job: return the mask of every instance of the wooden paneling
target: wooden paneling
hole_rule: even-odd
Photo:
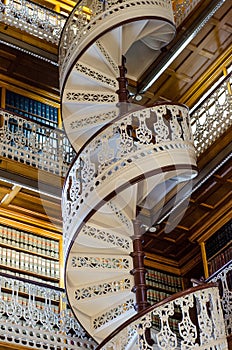
[[[149,101],[149,106],[159,100],[163,100],[174,101],[189,104],[187,105],[192,106],[203,92],[204,86],[200,86],[200,90],[196,91],[194,100],[183,99],[183,97],[188,91],[194,83],[200,80],[202,76],[220,57],[222,61],[226,61],[226,65],[230,64],[223,58],[225,50],[231,50],[232,36],[232,26],[231,26],[232,10],[231,1],[226,1],[222,7],[215,14],[199,32],[187,47],[182,51],[165,72],[153,85],[145,95]],[[208,84],[211,79],[209,75],[206,82]],[[221,71],[217,73],[222,75],[222,66]],[[228,62],[232,62],[231,56]],[[211,85],[214,81],[210,81]]]

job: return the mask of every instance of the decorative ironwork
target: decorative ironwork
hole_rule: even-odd
[[[137,343],[138,349],[143,350],[161,349],[162,350],[175,350],[179,347],[184,350],[196,349],[201,350],[207,350],[216,349],[214,350],[228,349],[227,341],[224,327],[223,326],[223,317],[219,302],[219,296],[218,287],[209,287],[196,288],[182,296],[166,302],[159,306],[153,306],[146,314],[127,326],[122,332],[118,332],[115,337],[109,340],[108,344],[100,346],[96,349],[109,350],[109,349],[120,350],[126,348],[125,334],[129,334],[130,330],[137,331]],[[150,327],[153,319],[157,320],[152,336],[155,343],[153,346],[149,345],[146,340],[146,329]],[[178,327],[174,330],[171,325],[170,321],[173,317],[177,317]],[[197,307],[200,311],[200,317],[193,319],[192,314]],[[182,313],[181,319],[176,314]],[[217,324],[219,329],[214,326]]]
[[[125,252],[132,251],[132,242],[130,238],[125,236],[122,236],[113,232],[108,232],[102,229],[100,229],[86,225],[85,225],[82,230],[82,235],[89,237],[93,240],[94,238],[96,241],[96,246],[100,244],[100,242],[102,242],[106,243],[108,247],[112,246],[116,248],[120,248],[120,250],[124,250]]]
[[[25,0],[8,0],[6,4],[1,0],[0,5],[0,10],[1,22],[18,28],[42,39],[49,41],[58,45],[61,33],[65,23],[66,17],[53,11],[39,5],[33,2]],[[173,5],[175,21],[177,27],[181,24],[199,2],[201,0],[184,0],[182,2],[173,1]],[[86,4],[79,5],[79,10],[78,17],[82,16],[82,22],[87,24],[91,14],[83,13],[82,9]],[[100,2],[98,10],[103,12],[104,6]],[[115,70],[117,74],[118,68],[116,64]],[[106,2],[102,3],[106,5]],[[76,26],[74,30],[77,30]]]
[[[108,257],[104,256],[104,257],[87,256],[80,254],[77,256],[72,257],[72,260],[71,265],[73,268],[92,269],[101,269],[118,270],[122,271],[123,270],[127,270],[130,266],[130,262],[129,258],[125,257]]]
[[[104,74],[96,70],[92,67],[88,66],[87,64],[77,63],[76,66],[77,72],[93,80],[95,80],[98,82],[100,82],[107,87],[112,87],[110,88],[116,89],[117,85],[117,81],[110,76],[105,73]]]
[[[101,283],[88,286],[81,288],[76,289],[75,292],[75,299],[79,301],[80,300],[87,300],[91,298],[101,297],[107,295],[111,293],[117,293],[131,290],[132,282],[132,277],[128,277],[128,278],[119,279],[115,278],[114,280],[110,281],[101,282]]]
[[[89,92],[80,91],[72,92],[66,91],[66,100],[71,102],[92,103],[98,104],[107,103],[116,103],[117,101],[117,95],[112,93],[106,93],[100,92],[102,93],[96,93],[94,90],[93,92],[87,91]]]
[[[71,239],[72,233],[72,226],[76,219],[77,214],[88,198],[97,189],[111,179],[116,177],[125,167],[129,167],[140,160],[157,153],[164,152],[173,152],[173,150],[187,150],[194,153],[192,142],[191,130],[189,124],[187,107],[182,106],[178,106],[171,104],[167,104],[162,106],[158,105],[148,109],[136,111],[117,120],[114,124],[110,124],[91,141],[90,141],[79,155],[69,172],[64,191],[63,201],[64,237],[65,251]],[[116,207],[114,211],[120,220],[126,223],[127,227],[131,229],[131,224],[126,217],[124,217]],[[104,149],[104,157],[97,158],[96,154]],[[155,128],[159,116],[159,128]],[[109,205],[114,209],[114,203],[111,201]],[[141,135],[142,129],[147,131]],[[136,138],[136,130],[139,129],[138,133]]]
[[[191,116],[191,121],[193,133],[194,141],[198,157],[203,152],[208,148],[232,125],[232,96],[230,91],[228,88],[228,84],[231,83],[231,76],[229,76],[216,90]]]
[[[232,261],[228,263],[221,269],[210,277],[207,281],[208,282],[215,282],[219,283],[220,287],[219,289],[222,306],[224,317],[225,326],[226,328],[226,332],[228,336],[232,334],[232,293],[231,289],[232,265]],[[229,286],[229,282],[230,280],[230,284]]]
[[[153,10],[158,9],[163,11],[163,17],[167,17],[170,21],[172,18],[172,5],[171,0],[147,0],[145,3],[138,0],[125,1],[117,0],[113,0],[101,2],[95,0],[90,3],[86,0],[81,0],[77,5],[69,17],[62,32],[60,44],[60,50],[59,54],[61,71],[60,69],[61,86],[62,85],[66,71],[73,62],[73,57],[85,47],[89,39],[97,36],[96,35],[104,19],[105,26],[108,21],[110,27],[118,22],[116,18],[119,13],[124,14],[125,20],[130,8],[139,7],[141,11],[146,10],[147,14]],[[88,14],[82,10],[84,9],[88,9]],[[112,69],[115,70],[115,63]],[[116,66],[118,66],[118,62],[116,62]]]
[[[47,171],[63,176],[67,173],[71,161],[74,156],[74,152],[66,136],[62,130],[56,129],[37,123],[36,122],[2,110],[0,112],[0,156],[1,156]]]
[[[92,326],[94,330],[97,330],[104,326],[106,324],[110,322],[129,311],[134,309],[134,301],[133,299],[129,299],[129,300],[123,302],[105,312],[104,313],[94,317],[94,318],[92,321]]]
[[[25,0],[8,0],[6,5],[2,1],[0,4],[0,10],[1,22],[27,32],[30,34],[58,45],[62,29],[64,25],[66,18],[62,15],[50,10],[35,3]]]
[[[3,343],[10,343],[16,347],[21,346],[25,346],[35,349],[52,349],[56,350],[63,349],[72,350],[75,346],[75,349],[94,349],[97,345],[87,337],[85,332],[73,316],[71,311],[67,307],[65,293],[62,289],[49,288],[44,285],[37,285],[30,282],[23,281],[16,278],[12,278],[0,275],[0,338]]]

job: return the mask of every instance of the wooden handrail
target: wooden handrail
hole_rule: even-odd
[[[187,290],[176,293],[174,295],[170,296],[159,302],[149,307],[138,313],[121,325],[115,330],[97,346],[95,350],[99,350],[111,340],[119,333],[125,328],[145,315],[152,312],[153,311],[157,308],[162,306],[165,304],[187,295],[193,293],[197,291],[208,289],[213,287],[217,287],[219,285],[216,283],[206,283],[208,284],[203,284],[198,286],[187,289]]]

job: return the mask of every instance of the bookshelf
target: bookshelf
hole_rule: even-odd
[[[221,228],[208,239],[205,244],[205,249],[209,275],[211,275],[218,270],[228,262],[232,259],[232,220],[231,220]]]
[[[0,272],[5,273],[39,282],[41,282],[58,287],[60,284],[60,264],[59,260],[60,244],[60,240],[58,239],[46,237],[38,234],[31,233],[17,229],[8,226],[0,225]]]
[[[147,297],[148,301],[151,305],[159,302],[175,293],[179,292],[183,290],[183,279],[182,277],[163,272],[153,269],[147,268],[146,281],[148,288],[147,293]],[[179,319],[175,318],[180,314],[180,310],[175,310],[174,317],[169,318],[169,325],[174,331],[178,331],[178,325]],[[154,327],[158,326],[159,320],[157,317],[153,317],[152,323]]]
[[[58,108],[42,102],[9,90],[6,90],[5,95],[5,109],[12,112],[16,113],[31,120],[53,127],[58,127]],[[14,127],[13,124],[12,122],[12,127]]]

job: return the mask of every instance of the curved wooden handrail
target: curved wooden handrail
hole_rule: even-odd
[[[216,283],[207,283],[209,284],[204,284],[194,287],[187,289],[187,290],[176,293],[174,295],[170,296],[159,302],[145,309],[132,317],[131,318],[121,325],[98,345],[95,350],[99,350],[111,340],[119,333],[125,328],[140,318],[147,314],[152,312],[153,311],[157,308],[164,305],[165,304],[182,297],[200,290],[203,290],[218,286],[218,284]]]

